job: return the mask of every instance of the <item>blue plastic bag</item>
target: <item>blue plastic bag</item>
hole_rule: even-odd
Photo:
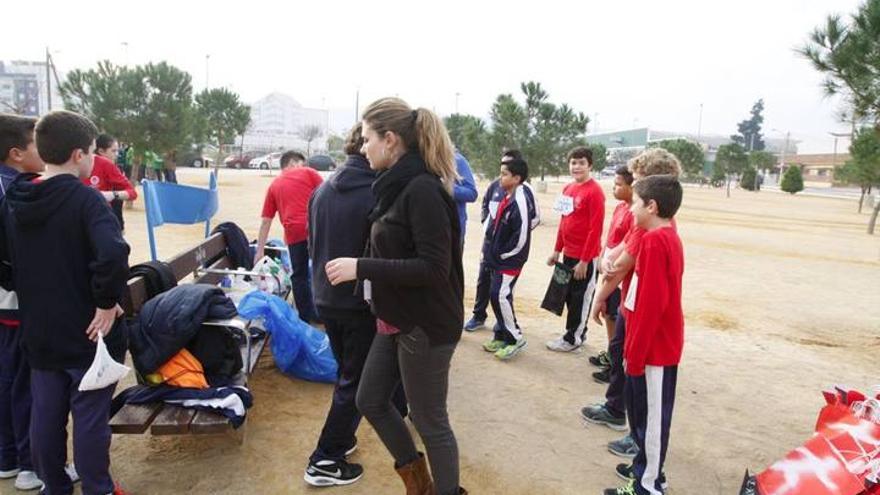
[[[274,359],[279,369],[286,373],[302,379],[319,382],[334,383],[337,377],[337,363],[333,354],[327,335],[302,321],[295,310],[284,299],[256,290],[245,295],[238,305],[238,311],[241,316],[248,319],[262,318],[271,337],[270,344]]]

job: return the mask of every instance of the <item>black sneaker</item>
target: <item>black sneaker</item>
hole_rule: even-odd
[[[602,384],[610,384],[610,369],[604,369],[597,372],[592,373],[592,376],[595,382]]]
[[[588,358],[589,363],[595,366],[602,368],[609,368],[611,365],[610,359],[608,353],[605,351],[600,351],[597,356],[592,356]]]
[[[338,485],[346,485],[351,484],[359,480],[363,474],[363,469],[361,465],[344,461],[321,460],[316,462],[310,462],[305,472],[304,479],[309,485],[320,487]]]
[[[605,405],[593,405],[581,408],[581,415],[582,419],[590,423],[602,425],[606,426],[616,431],[623,431],[627,430],[626,416],[617,417],[610,412]]]
[[[616,466],[615,472],[619,478],[625,481],[630,481],[633,477],[632,469],[632,465],[627,463],[621,463]]]

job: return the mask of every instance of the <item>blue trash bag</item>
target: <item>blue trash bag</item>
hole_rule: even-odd
[[[276,296],[257,291],[252,291],[244,296],[238,305],[238,311],[241,316],[248,319],[263,318],[267,330],[271,337],[270,344],[274,359],[279,369],[286,373],[302,379],[319,382],[334,383],[337,377],[337,364],[326,334],[312,327],[300,319],[296,311],[284,300]]]

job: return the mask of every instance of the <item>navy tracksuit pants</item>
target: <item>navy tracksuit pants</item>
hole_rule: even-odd
[[[21,349],[21,330],[0,324],[0,470],[7,471],[18,469],[25,471],[33,471],[33,465],[31,454],[29,433],[31,409],[30,369]]]
[[[633,471],[636,493],[643,495],[661,495],[665,492],[661,485],[661,475],[667,452],[675,395],[677,376],[677,366],[646,366],[645,374],[641,376],[627,376],[625,390],[627,413],[632,436],[640,450],[633,461]]]
[[[307,322],[316,321],[318,317],[314,304],[311,282],[311,272],[309,266],[309,254],[307,241],[302,241],[288,246],[291,262],[291,270],[292,268],[291,280],[292,290],[297,311],[301,320]]]
[[[473,317],[481,322],[487,320],[487,309],[490,303],[490,291],[493,271],[485,262],[481,261],[479,266],[479,270],[475,297],[475,301],[473,313]]]
[[[72,415],[74,461],[82,482],[82,495],[105,495],[114,492],[114,484],[109,473],[111,433],[109,422],[111,403],[116,384],[99,390],[81,392],[77,389],[87,369],[72,369],[59,371],[31,369],[31,378],[33,401],[30,436],[36,473],[45,484],[43,495],[69,495],[73,493],[72,482],[64,470],[67,459],[67,432],[68,416]]]
[[[609,343],[608,350],[609,357],[611,364],[609,382],[606,392],[606,401],[605,405],[607,410],[616,417],[622,417],[626,415],[624,393],[626,378],[623,366],[623,352],[626,330],[625,318],[622,311],[618,311],[615,323],[615,333],[612,339]]]
[[[496,322],[494,329],[494,339],[504,341],[508,345],[518,343],[523,337],[522,331],[517,322],[513,306],[513,289],[520,275],[505,274],[500,271],[491,271],[490,299]]]

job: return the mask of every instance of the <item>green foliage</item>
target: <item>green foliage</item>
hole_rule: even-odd
[[[865,0],[851,17],[850,23],[846,25],[839,15],[832,15],[827,18],[824,24],[814,29],[807,41],[798,51],[811,62],[815,69],[825,75],[823,86],[824,92],[830,96],[841,96],[850,107],[853,121],[865,119],[879,126],[880,122],[880,55],[880,0]]]
[[[327,147],[329,153],[333,153],[337,152],[339,153],[343,153],[345,142],[344,138],[340,136],[335,134],[331,134],[327,139]]]
[[[731,138],[734,142],[749,151],[757,151],[764,150],[765,146],[761,132],[761,128],[764,120],[762,113],[764,109],[763,99],[759,99],[752,107],[749,118],[740,122],[737,127],[738,129],[738,134],[732,135]]]
[[[795,165],[787,168],[783,176],[780,186],[781,190],[789,193],[794,194],[803,190],[804,186],[801,168]]]
[[[585,143],[591,149],[593,156],[593,167],[592,167],[594,171],[599,171],[603,169],[607,166],[607,148],[603,144],[599,143]]]
[[[672,139],[652,143],[648,146],[653,147],[659,147],[665,149],[676,156],[681,163],[685,177],[696,177],[702,175],[703,165],[705,160],[705,156],[703,150],[697,143],[684,139]]]
[[[764,171],[774,169],[777,163],[777,159],[776,156],[769,152],[761,150],[756,150],[749,153],[749,165],[759,170],[763,170]]]
[[[711,178],[711,182],[714,184],[724,183],[727,179],[727,174],[725,168],[720,164],[716,161],[714,165]]]
[[[716,170],[719,166],[728,177],[738,175],[744,172],[749,165],[748,158],[743,147],[738,144],[734,143],[719,146],[716,156]]]
[[[486,177],[495,177],[499,174],[500,150],[494,150],[490,143],[491,135],[482,119],[471,115],[454,114],[445,118],[445,124],[452,140],[459,152],[467,158],[472,170]]]
[[[238,95],[224,88],[205,89],[195,96],[195,116],[194,123],[195,135],[198,141],[206,141],[214,144],[219,148],[223,145],[232,143],[235,137],[244,133],[250,122],[250,108],[241,102]]]
[[[743,172],[740,178],[740,188],[747,190],[752,191],[756,190],[757,170],[752,166],[748,166]]]

